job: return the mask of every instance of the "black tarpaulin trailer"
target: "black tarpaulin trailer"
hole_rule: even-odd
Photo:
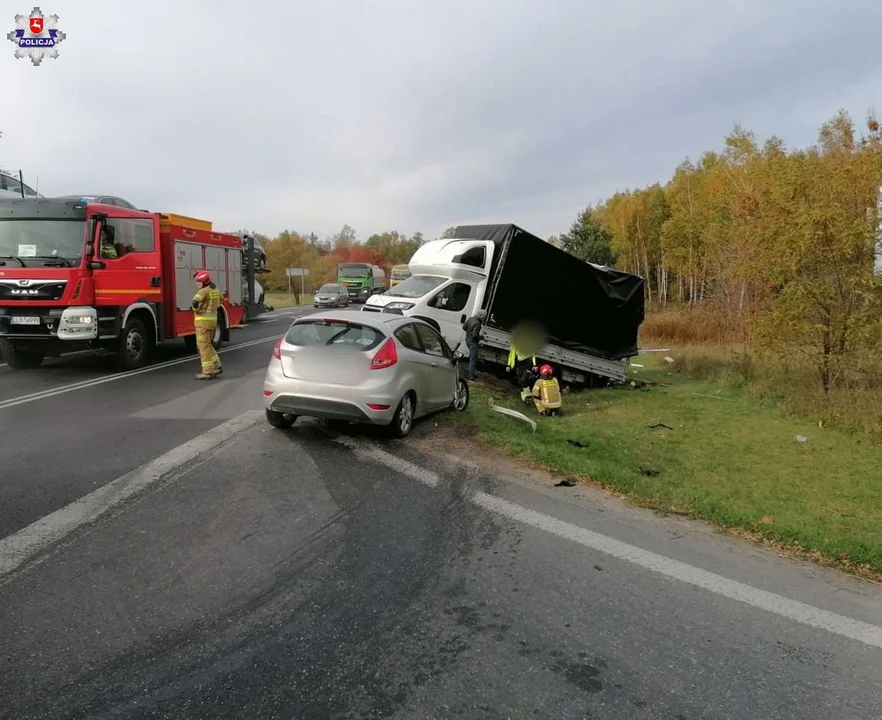
[[[496,250],[491,266],[489,288],[483,307],[488,313],[487,326],[509,333],[519,322],[530,321],[540,324],[548,334],[548,343],[575,352],[612,360],[621,360],[637,354],[637,332],[644,318],[644,279],[639,276],[587,263],[512,224],[459,226],[453,238],[492,241]]]

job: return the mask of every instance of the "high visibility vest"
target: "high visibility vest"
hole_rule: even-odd
[[[533,389],[533,395],[538,398],[545,407],[554,409],[555,408],[561,408],[562,402],[559,384],[557,378],[541,379],[536,382]]]
[[[516,360],[520,361],[526,359],[531,356],[526,355],[516,348],[514,344],[512,344],[509,355],[507,364],[509,367],[513,367]],[[534,368],[537,364],[536,357],[532,356],[532,361]]]
[[[195,322],[207,324],[216,323],[217,317],[217,312],[222,300],[222,296],[219,290],[215,287],[209,286],[205,286],[198,291],[193,299],[195,315]]]

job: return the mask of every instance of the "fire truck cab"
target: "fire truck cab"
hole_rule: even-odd
[[[0,199],[0,351],[10,367],[21,370],[39,367],[45,357],[83,349],[114,354],[120,370],[134,370],[147,364],[156,343],[181,338],[195,351],[194,319],[190,301],[197,290],[193,276],[197,270],[206,269],[223,295],[214,342],[217,347],[230,336],[230,329],[241,324],[244,311],[242,292],[243,244],[237,235],[213,232],[211,222],[172,214],[152,213],[77,199]]]

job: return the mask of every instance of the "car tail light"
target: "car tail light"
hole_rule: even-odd
[[[276,343],[273,350],[272,355],[273,359],[281,360],[281,355],[280,351],[281,345],[283,341],[283,338],[279,338]]]
[[[390,409],[391,405],[367,403],[367,406],[372,410],[379,411],[386,410]]]
[[[383,344],[373,358],[370,367],[371,370],[390,367],[397,363],[398,359],[396,344],[393,338],[388,338]]]

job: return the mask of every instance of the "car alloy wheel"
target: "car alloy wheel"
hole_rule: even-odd
[[[408,395],[403,399],[399,422],[399,429],[405,433],[410,431],[413,421],[413,403],[410,395]]]
[[[465,380],[461,378],[457,380],[457,390],[455,395],[453,407],[457,411],[463,411],[467,409],[470,397],[470,392],[468,384]]]

